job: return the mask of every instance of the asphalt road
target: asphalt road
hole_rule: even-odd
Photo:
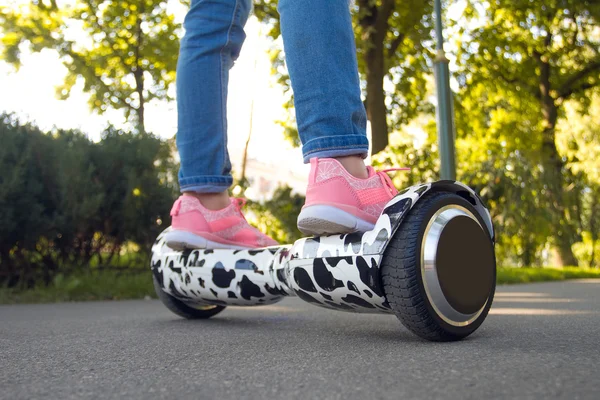
[[[349,314],[317,308],[293,299],[262,308],[231,308],[209,321],[186,321],[173,315],[157,301],[135,301],[0,306],[0,399],[136,398],[195,399],[294,399],[531,398],[600,399],[600,280],[500,287],[492,312],[480,330],[466,340],[456,343],[431,343],[420,340],[405,330],[393,316]]]

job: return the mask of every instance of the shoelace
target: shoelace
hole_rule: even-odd
[[[236,207],[240,212],[241,210],[241,208],[245,206],[247,201],[246,199],[242,198],[233,198],[233,202]]]
[[[245,221],[247,221],[245,216],[243,212],[242,213],[241,208],[245,206],[247,202],[247,200],[243,198],[232,198],[232,202],[234,205],[239,214],[240,214]]]
[[[390,191],[390,192],[394,197],[398,192],[398,191],[393,184],[393,183],[391,179],[388,174],[389,172],[402,171],[410,171],[410,168],[389,168],[391,169],[387,169],[376,172],[376,176],[377,175],[380,177],[381,181],[384,186],[387,186]]]

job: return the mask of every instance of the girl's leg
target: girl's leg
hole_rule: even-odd
[[[348,0],[279,0],[279,9],[286,61],[294,93],[294,99],[299,133],[302,143],[304,162],[308,163],[311,158],[337,157],[355,155],[365,158],[368,152],[368,141],[366,135],[366,113],[361,96],[355,45]]]
[[[178,250],[189,248],[250,248],[276,245],[275,241],[249,225],[242,214],[240,201],[228,197],[227,190],[232,183],[231,166],[227,150],[227,131],[226,108],[229,70],[239,55],[245,36],[243,29],[252,5],[251,0],[192,0],[190,9],[184,21],[185,35],[182,39],[177,71],[177,88],[178,122],[177,144],[181,161],[179,181],[183,195],[175,202],[171,211],[172,221],[171,229],[165,234],[165,241],[171,247]]]
[[[305,204],[298,218],[298,227],[303,233],[315,235],[334,234],[372,229],[383,208],[397,192],[385,172],[376,172],[370,167],[365,167],[363,160],[368,153],[368,141],[366,135],[366,113],[362,102],[354,38],[348,0],[280,0],[279,8],[286,60],[293,88],[298,128],[303,147],[304,162],[310,162],[311,166]]]
[[[226,111],[229,70],[239,55],[245,36],[243,28],[248,18],[252,5],[251,0],[192,0],[190,9],[184,20],[185,34],[181,42],[176,81],[177,93],[178,127],[176,141],[181,161],[179,176],[181,192],[212,193],[224,192],[232,185],[231,166],[227,149],[227,126]]]

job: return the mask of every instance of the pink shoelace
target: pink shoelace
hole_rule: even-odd
[[[247,200],[243,198],[233,198],[234,202],[233,202],[237,209],[239,210],[246,205]]]
[[[242,211],[241,209],[246,205],[247,201],[246,199],[242,198],[232,198],[233,201],[232,202],[234,206],[240,215],[246,220],[245,216]]]
[[[380,178],[383,185],[387,187],[390,191],[390,192],[394,197],[398,192],[398,191],[393,184],[392,180],[391,179],[388,174],[389,172],[404,171],[410,171],[410,168],[390,168],[385,170],[377,171],[376,173]]]

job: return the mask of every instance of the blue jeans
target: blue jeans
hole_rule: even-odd
[[[280,0],[278,4],[286,61],[292,85],[299,134],[305,163],[312,157],[334,157],[348,155],[367,156],[366,114],[361,97],[355,45],[348,0]],[[185,34],[181,42],[176,81],[177,91],[178,129],[176,141],[181,161],[179,180],[181,190],[208,193],[225,191],[232,185],[231,166],[227,149],[227,128],[226,111],[229,70],[239,55],[245,38],[244,27],[252,7],[252,0],[192,0],[190,9],[184,20]]]

